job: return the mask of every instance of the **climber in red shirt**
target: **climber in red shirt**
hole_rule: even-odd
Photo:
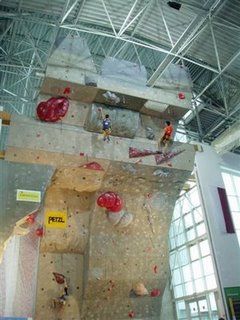
[[[172,134],[173,136],[173,126],[172,126],[170,121],[166,121],[166,125],[164,129],[164,133],[160,140],[159,147],[167,147],[173,143]]]

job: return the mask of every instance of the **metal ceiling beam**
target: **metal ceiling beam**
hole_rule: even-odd
[[[217,44],[214,32],[211,18],[209,16],[209,24],[212,37],[215,52],[218,68],[219,72],[221,72],[221,64],[220,60],[219,55]],[[227,115],[228,113],[228,108],[225,89],[223,82],[221,77],[220,79],[220,83],[222,94],[221,94],[223,101],[226,113]]]
[[[215,76],[205,87],[195,98],[194,101],[195,101],[200,97],[201,97],[204,92],[217,80],[218,80],[222,75],[228,68],[240,55],[240,49],[239,51],[235,53],[235,54],[230,60],[225,67],[221,69],[221,72],[217,73],[219,74]]]
[[[153,2],[157,1],[155,0],[150,0],[147,6],[143,12],[142,13],[134,27],[131,33],[130,37],[133,37],[139,25],[142,21],[146,15]],[[115,45],[118,40],[119,39],[115,39],[107,55],[110,56],[111,56],[112,53]]]
[[[67,11],[62,18],[61,23],[62,24],[67,18],[72,11],[81,0],[75,0],[75,1]]]
[[[124,29],[126,26],[130,17],[132,14],[132,13],[134,10],[139,0],[135,0],[125,19],[118,33],[118,37],[121,36],[124,31]]]
[[[81,0],[80,6],[79,6],[77,14],[75,19],[74,20],[75,25],[76,24],[82,12],[84,5],[86,1],[87,0]]]
[[[24,31],[25,29],[25,34],[29,41],[35,53],[37,59],[41,67],[44,68],[44,65],[42,60],[38,52],[38,49],[35,44],[34,40],[31,35],[31,34],[26,26],[25,21],[23,24]]]
[[[222,125],[227,121],[225,120],[231,119],[235,113],[237,113],[240,109],[240,104],[227,116],[225,116],[225,118],[217,124],[213,126],[203,138],[204,139],[208,137],[216,130]],[[239,122],[239,120],[233,119],[237,122]]]
[[[157,3],[159,7],[161,13],[162,19],[167,33],[172,49],[174,45],[170,32],[165,18],[162,7],[162,2],[161,4],[158,0]]]
[[[161,63],[156,70],[152,75],[148,81],[148,85],[150,86],[154,86],[154,85],[157,80],[164,72],[167,68],[174,60],[174,58],[170,55],[173,54],[179,55],[183,49],[189,41],[201,27],[208,23],[208,16],[212,14],[221,7],[226,0],[212,0],[207,2],[207,4],[203,8],[208,10],[205,12],[203,12],[195,17],[186,29],[170,51],[165,58]]]
[[[118,37],[116,30],[114,26],[111,18],[107,8],[104,0],[101,0],[102,4],[108,19],[112,29],[114,33],[115,37]]]
[[[211,71],[218,74],[218,70],[209,65],[203,63],[197,62],[189,58],[183,57],[179,54],[175,54],[168,50],[160,47],[156,45],[153,45],[149,43],[139,39],[125,36],[126,37],[122,37],[118,38],[118,40],[134,44],[138,46],[147,48],[160,52],[165,53],[175,58],[180,58],[185,61],[187,61],[204,68]],[[73,25],[62,25],[59,27],[65,29],[74,30],[83,33],[88,33],[103,36],[114,39],[116,38],[114,34],[110,33],[108,33],[105,31],[98,30],[91,28],[82,27]]]
[[[203,68],[211,71],[215,73],[219,73],[217,69],[209,65],[195,61],[189,58],[184,57],[179,54],[176,54],[169,50],[147,42],[133,37],[133,35],[135,31],[136,25],[133,31],[131,36],[127,36],[121,37],[116,39],[116,35],[111,32],[104,31],[97,29],[93,28],[89,28],[85,26],[82,27],[78,25],[66,24],[61,25],[61,23],[58,27],[62,29],[73,30],[77,32],[94,34],[110,38],[127,42],[132,43],[138,46],[148,48],[153,50],[156,51],[164,53],[168,55],[174,60],[174,58],[179,58],[185,61],[187,61]],[[57,27],[56,23],[49,22],[45,21],[46,22],[37,20],[39,22],[47,25],[53,27]],[[149,7],[150,6],[148,6],[142,15],[138,22],[139,23],[141,19],[146,13]],[[31,22],[37,22],[35,21],[30,19],[27,20]],[[108,51],[107,55],[110,55],[111,51],[110,54]]]

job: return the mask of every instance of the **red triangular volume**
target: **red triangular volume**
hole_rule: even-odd
[[[65,281],[65,276],[62,274],[57,273],[53,272],[53,274],[57,283],[59,284],[63,284]]]
[[[91,170],[104,171],[104,170],[100,164],[96,162],[91,162],[89,163],[88,163],[84,165],[83,164],[83,168],[89,169]]]
[[[169,152],[165,154],[156,154],[155,156],[155,160],[157,165],[161,164],[169,160],[170,159],[171,159],[185,151],[186,150],[179,150],[181,151],[173,152]]]
[[[143,157],[146,156],[158,154],[160,153],[159,151],[155,151],[147,150],[146,149],[142,150],[142,151],[136,148],[130,147],[129,148],[129,158]]]

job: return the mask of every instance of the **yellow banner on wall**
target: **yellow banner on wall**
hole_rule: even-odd
[[[48,228],[66,228],[67,226],[67,214],[66,212],[56,211],[47,211],[45,214],[45,226]]]
[[[29,190],[25,190],[17,189],[17,198],[16,196],[17,201],[21,201],[34,202],[40,203],[41,201],[41,192],[39,191]]]

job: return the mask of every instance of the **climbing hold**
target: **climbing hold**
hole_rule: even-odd
[[[128,314],[129,318],[134,318],[135,317],[135,313],[132,311],[131,310]]]
[[[64,88],[63,94],[66,94],[67,95],[71,93],[71,88],[69,87],[65,87],[67,88]]]
[[[150,140],[152,140],[156,137],[155,136],[153,129],[149,127],[146,127],[146,138]]]
[[[121,211],[117,214],[115,213],[107,212],[107,218],[110,223],[114,226],[118,225],[118,223],[119,223],[121,219],[124,214],[124,211],[123,210]]]
[[[48,100],[43,102],[40,102],[37,107],[37,114],[40,120],[48,122],[55,122],[59,120],[63,117],[64,117],[68,110],[69,106],[69,102],[67,98],[63,97],[55,98],[53,97]]]
[[[160,290],[155,288],[151,291],[151,297],[155,297],[160,296]]]
[[[119,195],[113,192],[105,192],[98,197],[97,202],[98,205],[105,208],[109,211],[114,212],[120,212],[123,206],[123,202]]]
[[[169,171],[162,169],[158,169],[154,171],[153,174],[154,176],[167,177],[169,175]]]
[[[143,283],[137,283],[133,288],[134,293],[138,296],[145,296],[149,294],[147,289],[146,288]]]
[[[179,99],[184,100],[185,98],[185,94],[183,92],[179,92],[178,95]]]
[[[65,281],[65,276],[64,275],[59,273],[53,272],[53,274],[57,283],[59,284],[63,284]]]
[[[31,214],[27,216],[26,221],[28,224],[34,224],[35,222],[35,215],[33,214]]]
[[[43,231],[43,227],[40,227],[36,229],[35,233],[38,237],[42,237],[44,232]]]
[[[107,212],[107,218],[110,223],[114,226],[116,226],[120,228],[122,228],[126,227],[131,223],[133,219],[133,215],[126,211],[122,210],[118,212],[118,214],[115,213],[117,212]]]
[[[133,215],[130,213],[126,211],[124,211],[124,213],[119,222],[117,226],[117,227],[122,228],[124,228],[131,224],[131,223],[133,220]]]
[[[83,168],[87,169],[100,171],[104,171],[104,170],[100,164],[96,162],[91,162],[89,163],[88,163],[84,165],[83,164]]]

